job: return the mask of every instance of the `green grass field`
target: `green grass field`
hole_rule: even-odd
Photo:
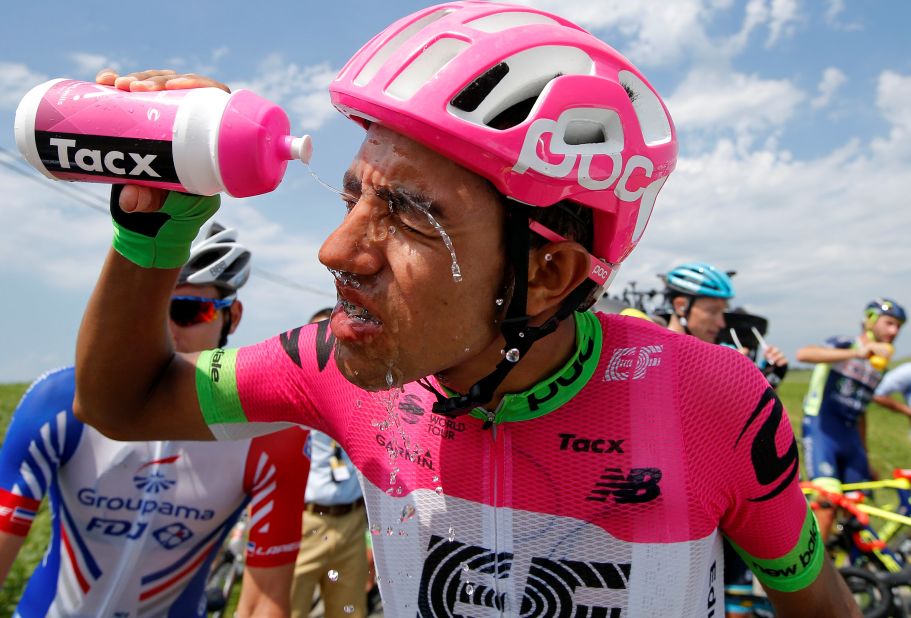
[[[868,441],[871,461],[878,472],[884,476],[889,475],[892,468],[897,467],[911,468],[911,443],[909,439],[909,423],[907,419],[872,404],[868,412]],[[0,592],[0,616],[12,615],[21,590],[35,566],[40,560],[48,541],[50,520],[45,502],[25,545],[13,567],[7,581]],[[779,394],[789,413],[794,430],[799,436],[801,403],[809,378],[809,371],[792,371],[780,388]],[[4,435],[12,412],[26,388],[25,384],[0,385],[0,430]]]

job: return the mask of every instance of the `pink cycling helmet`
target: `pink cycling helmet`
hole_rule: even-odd
[[[638,243],[659,192],[676,163],[677,143],[673,123],[660,97],[631,63],[609,46],[565,19],[528,7],[497,3],[462,1],[425,8],[393,23],[358,51],[329,86],[333,103],[341,112],[363,124],[378,123],[419,142],[489,180],[503,195],[532,206],[547,207],[565,199],[593,208],[594,255],[612,263],[620,263]],[[508,110],[514,121],[503,129],[502,116]],[[515,125],[515,115],[519,109],[526,117]]]

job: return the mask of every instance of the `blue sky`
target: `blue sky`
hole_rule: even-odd
[[[911,182],[911,49],[902,33],[911,19],[911,4],[903,0],[673,0],[633,2],[626,0],[533,0],[525,2],[572,18],[627,55],[646,74],[668,103],[682,141],[678,169],[664,188],[642,243],[625,264],[613,291],[633,280],[642,288],[657,284],[655,274],[683,261],[702,260],[736,271],[737,302],[770,319],[769,339],[791,355],[800,345],[859,330],[860,311],[868,299],[883,294],[911,306],[911,208],[906,204]],[[429,3],[364,1],[239,3],[213,2],[101,3],[56,3],[51,17],[46,3],[17,3],[7,8],[0,29],[0,131],[0,284],[4,290],[0,326],[0,381],[29,381],[46,369],[72,362],[76,329],[110,239],[108,218],[87,205],[106,202],[105,186],[56,183],[22,171],[12,135],[14,108],[28,88],[54,76],[91,80],[99,67],[110,66],[127,71],[160,66],[209,74],[235,88],[247,87],[285,107],[296,131],[311,133],[315,147],[311,170],[335,186],[360,142],[360,130],[330,107],[326,87],[334,74],[357,48],[392,20]],[[335,303],[329,275],[315,258],[319,244],[341,217],[343,206],[300,165],[290,167],[281,187],[270,195],[244,200],[226,199],[218,219],[241,229],[241,238],[253,249],[256,271],[243,293],[247,311],[232,344],[249,344],[304,322],[314,310]],[[911,355],[911,332],[899,337],[898,353]]]

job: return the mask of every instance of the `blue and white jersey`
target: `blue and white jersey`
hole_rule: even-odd
[[[828,421],[838,421],[841,427],[856,425],[858,418],[864,413],[883,374],[872,366],[868,359],[853,358],[835,363],[820,363],[815,366],[811,376],[810,385],[803,405],[805,420],[811,420],[815,417],[824,425]],[[824,342],[827,347],[842,349],[858,348],[860,342],[857,338],[841,337],[833,337]]]
[[[25,536],[44,495],[49,495],[53,532],[46,553],[30,579],[20,601],[16,616],[82,616],[128,618],[143,616],[205,616],[204,584],[212,559],[241,512],[251,503],[251,564],[267,566],[294,561],[298,547],[304,486],[300,474],[309,464],[302,452],[306,433],[295,428],[266,438],[231,442],[117,442],[78,421],[73,415],[74,369],[68,368],[44,375],[29,389],[15,412],[0,454],[0,530]]]

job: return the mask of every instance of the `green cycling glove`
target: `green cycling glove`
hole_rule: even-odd
[[[114,228],[113,248],[125,258],[142,267],[167,269],[181,267],[188,259],[191,245],[204,223],[219,209],[220,196],[201,196],[171,191],[162,208],[155,213],[125,213],[119,206],[119,197],[124,185],[114,185],[112,189],[110,207]]]

